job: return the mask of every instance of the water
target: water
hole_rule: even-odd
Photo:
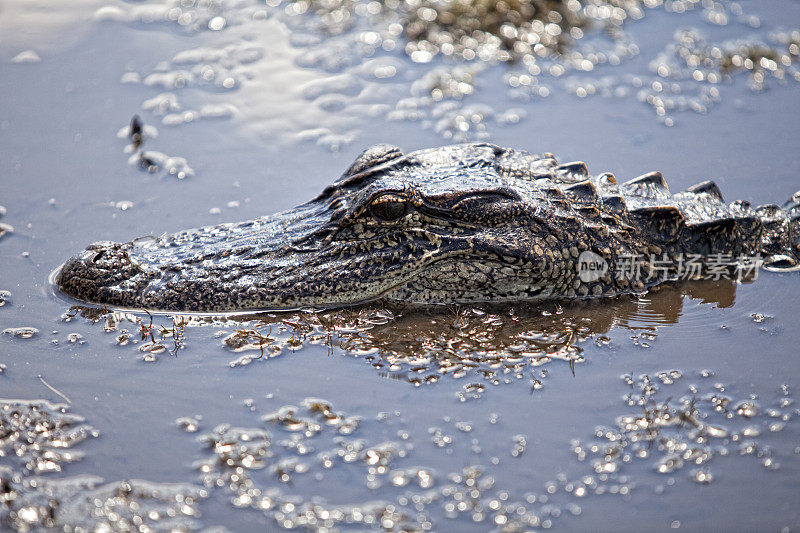
[[[441,43],[408,45],[392,16],[349,11],[351,4],[330,3],[326,12],[246,2],[113,3],[86,1],[59,15],[51,5],[6,6],[0,25],[0,203],[5,207],[0,234],[0,331],[0,397],[25,401],[2,403],[1,428],[20,431],[0,440],[0,513],[4,527],[146,523],[158,528],[223,526],[233,531],[282,526],[450,530],[531,527],[571,530],[800,529],[797,328],[797,274],[762,273],[753,284],[704,283],[666,288],[643,298],[581,307],[465,308],[435,315],[404,310],[367,310],[323,316],[341,327],[335,333],[314,317],[239,317],[233,321],[165,317],[82,314],[52,292],[47,277],[68,255],[96,240],[116,240],[259,216],[307,201],[340,174],[366,145],[391,142],[407,151],[468,138],[586,161],[593,172],[612,171],[621,179],[661,169],[674,192],[712,177],[728,199],[783,203],[798,188],[796,48],[791,48],[800,6],[789,2],[674,2],[633,15],[610,37],[588,27],[566,60],[546,53],[536,62],[503,62],[502,50],[482,43],[452,53],[491,54],[499,63],[447,59]],[[747,58],[760,42],[770,48],[763,67],[728,76],[715,60],[714,48]],[[142,149],[155,171],[144,171],[123,130],[136,113],[145,124]],[[696,79],[685,58],[706,58]]]

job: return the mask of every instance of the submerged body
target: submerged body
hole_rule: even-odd
[[[403,154],[396,148],[380,144],[365,151],[341,177],[314,200],[285,212],[241,223],[212,226],[126,243],[97,242],[67,262],[56,277],[59,288],[72,297],[99,304],[160,310],[220,312],[244,310],[344,306],[380,299],[427,304],[608,297],[638,292],[679,277],[687,258],[759,258],[778,267],[795,268],[800,260],[800,193],[781,208],[772,204],[753,209],[745,202],[726,204],[714,183],[705,182],[673,196],[659,173],[650,173],[620,185],[609,172],[592,178],[582,162],[559,164],[552,154],[535,155],[482,143],[449,146]],[[705,277],[709,267],[703,266],[692,275]]]

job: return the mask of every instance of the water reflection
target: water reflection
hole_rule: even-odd
[[[118,346],[134,346],[146,361],[154,361],[166,354],[176,355],[189,344],[198,326],[215,327],[224,349],[240,355],[229,364],[236,367],[291,354],[308,345],[321,345],[332,351],[363,359],[385,377],[407,381],[417,386],[438,381],[444,377],[467,378],[473,382],[465,386],[465,397],[480,395],[487,384],[495,385],[529,377],[533,389],[540,388],[548,372],[540,367],[555,360],[569,363],[572,369],[587,358],[587,347],[603,348],[612,342],[607,334],[614,328],[632,330],[634,343],[646,348],[656,336],[658,328],[684,321],[705,323],[710,307],[731,307],[735,301],[736,283],[724,280],[716,282],[689,282],[662,288],[639,298],[624,297],[602,302],[592,301],[567,305],[551,302],[539,304],[455,306],[437,308],[393,307],[377,304],[360,307],[313,312],[265,313],[230,316],[210,315],[154,315],[146,311],[142,314],[81,306],[73,307],[62,319],[69,321],[79,314],[93,322],[102,322],[106,332],[115,334]],[[685,301],[698,301],[690,316],[685,316]]]

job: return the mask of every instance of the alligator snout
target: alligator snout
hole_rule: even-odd
[[[111,242],[98,242],[88,246],[85,250],[68,260],[61,269],[56,280],[62,291],[71,296],[86,300],[101,302],[108,301],[109,292],[127,280],[142,272],[138,266],[132,262],[127,250],[129,245]]]

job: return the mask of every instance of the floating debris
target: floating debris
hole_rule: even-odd
[[[138,150],[142,144],[145,138],[143,129],[143,125],[138,115],[134,115],[131,120],[128,131],[128,135],[131,141],[132,145],[135,150]]]
[[[82,417],[69,413],[68,405],[54,404],[44,400],[29,401],[19,400],[0,400],[0,425],[3,429],[3,438],[0,442],[0,457],[4,457],[15,465],[15,471],[33,474],[60,471],[65,464],[80,460],[84,453],[69,449],[89,438],[97,438],[98,432],[86,423]]]
[[[126,200],[120,200],[122,201],[112,202],[111,204],[112,206],[121,211],[126,211],[130,209],[135,205],[134,202]]]
[[[211,455],[197,464],[204,484],[210,490],[227,490],[231,495],[230,503],[237,508],[247,507],[261,511],[283,528],[329,529],[379,526],[387,530],[420,531],[437,530],[436,523],[462,516],[485,526],[508,525],[509,531],[543,524],[547,528],[560,513],[558,507],[545,505],[549,498],[542,496],[523,505],[506,491],[496,489],[493,476],[485,474],[483,466],[472,466],[445,476],[439,475],[434,469],[418,465],[408,465],[414,448],[406,431],[398,431],[398,441],[373,442],[357,433],[363,428],[354,428],[352,440],[341,435],[339,421],[354,417],[336,412],[328,401],[320,399],[305,399],[303,407],[285,406],[262,418],[270,425],[268,430],[260,428],[235,428],[222,424],[201,438]],[[350,476],[353,470],[365,473],[364,485],[351,487],[349,491],[360,491],[365,499],[349,504],[328,504],[327,498],[335,499],[335,488],[325,483],[327,471],[340,470],[339,476]],[[309,496],[292,495],[292,483],[302,477],[314,477],[315,493]],[[431,428],[433,438],[445,438],[441,429]],[[382,500],[374,499],[375,489],[381,489]],[[288,433],[289,438],[281,439],[280,432]],[[316,420],[311,425],[302,419]],[[303,432],[311,426],[313,431]]]
[[[4,236],[9,233],[13,233],[15,231],[13,226],[10,225],[5,223],[0,222],[0,239]]]
[[[194,530],[200,527],[194,519],[199,516],[196,506],[197,500],[207,495],[205,490],[194,485],[153,483],[141,480],[123,481],[102,485],[103,480],[97,476],[51,477],[69,464],[83,459],[85,453],[72,449],[87,439],[99,437],[98,431],[86,423],[84,418],[70,413],[67,405],[50,403],[44,400],[0,400],[0,461],[0,523],[18,531],[29,531],[47,528],[75,531],[131,530],[148,528],[152,530]]]
[[[717,43],[708,43],[700,31],[683,29],[676,32],[671,43],[650,62],[650,73],[631,74],[624,76],[607,76],[597,80],[573,79],[568,82],[568,91],[581,98],[597,95],[610,98],[624,98],[632,96],[651,107],[659,118],[668,126],[674,125],[673,115],[678,112],[692,112],[705,115],[722,100],[722,91],[725,84],[741,74],[748,73],[749,87],[753,92],[762,92],[771,80],[778,84],[785,84],[789,79],[800,83],[800,72],[796,67],[800,37],[800,31],[776,32],[769,35],[767,43],[755,38]]]
[[[81,344],[85,343],[85,342],[82,335],[78,333],[70,333],[67,338],[69,343],[76,343]]]
[[[41,383],[51,391],[56,394],[69,404],[73,402],[63,393],[51,385],[45,380],[41,374],[37,376]]]
[[[129,159],[129,163],[136,165],[149,172],[152,173],[162,169],[169,175],[173,176],[181,180],[195,175],[194,169],[191,168],[185,158],[169,156],[160,152],[150,151],[135,154]]]
[[[524,435],[515,435],[513,438],[514,445],[510,454],[514,457],[518,457],[522,455],[525,451],[527,446],[527,437]]]
[[[200,417],[180,417],[174,422],[185,431],[191,433],[196,432],[199,428],[199,423]]]
[[[306,398],[301,405],[308,414],[304,416],[296,406],[285,406],[277,411],[264,415],[263,420],[277,425],[288,431],[303,433],[306,437],[310,437],[322,431],[324,427],[333,427],[339,435],[351,435],[357,428],[361,421],[361,417],[348,417],[339,413],[335,413],[329,403],[324,400],[313,398]],[[319,422],[323,421],[324,425]]]
[[[414,62],[427,63],[439,54],[458,57],[465,60],[502,61],[520,61],[526,58],[560,54],[578,37],[584,35],[581,29],[589,23],[588,15],[579,2],[558,2],[542,0],[513,0],[506,2],[474,1],[457,0],[452,2],[440,2],[433,0],[424,0],[420,2],[402,2],[404,36],[409,40],[404,50]],[[620,9],[611,12],[617,19],[608,22],[621,24],[626,14]]]
[[[200,438],[211,455],[196,465],[207,489],[229,491],[233,507],[258,509],[282,528],[330,528],[378,525],[392,530],[441,530],[450,520],[463,519],[490,528],[513,531],[551,527],[558,517],[583,513],[576,500],[603,494],[626,496],[643,483],[641,466],[650,463],[657,473],[671,476],[685,468],[694,483],[707,484],[715,480],[710,463],[755,455],[767,471],[780,467],[772,451],[744,433],[754,422],[729,411],[716,410],[721,403],[719,386],[704,396],[690,395],[676,401],[658,400],[664,387],[666,396],[685,379],[681,370],[671,369],[637,377],[626,375],[622,378],[631,392],[625,402],[641,410],[635,414],[620,416],[613,427],[597,427],[594,442],[585,443],[575,440],[570,444],[579,461],[591,463],[591,470],[573,481],[560,473],[539,492],[516,493],[497,486],[493,472],[502,461],[497,457],[485,457],[477,440],[472,438],[471,451],[487,463],[444,474],[423,465],[409,465],[416,447],[407,430],[398,429],[397,440],[371,441],[375,429],[368,424],[386,424],[388,412],[364,419],[347,438],[340,435],[341,421],[353,417],[337,411],[327,400],[310,398],[303,401],[301,407],[286,405],[261,417],[267,428],[234,428],[224,423]],[[326,471],[338,470],[335,480],[350,479],[354,470],[364,472],[364,485],[348,487],[364,498],[346,505],[327,503],[335,498],[337,482],[327,483]],[[444,427],[431,427],[427,430],[434,452],[447,454],[454,449],[457,438]],[[530,441],[524,434],[511,435],[511,457],[523,456]],[[313,478],[313,493],[292,494],[294,483]],[[472,424],[444,417],[444,421],[471,438]],[[776,410],[755,420],[763,429],[783,414]],[[382,500],[373,500],[375,490],[380,488]],[[778,401],[792,398],[783,390]],[[489,423],[497,423],[499,415],[493,414]],[[664,490],[659,484],[656,493]]]
[[[156,531],[193,531],[199,529],[197,502],[208,494],[205,489],[187,484],[156,483],[140,480],[121,481],[102,485],[102,479],[94,476],[80,476],[60,479],[24,478],[10,471],[4,471],[0,466],[0,481],[6,489],[2,494],[4,501],[0,506],[0,523],[5,523],[18,531],[29,531],[50,528],[72,531]]]
[[[138,115],[134,115],[129,125],[119,130],[117,137],[128,138],[132,143],[124,150],[131,155],[128,160],[129,164],[136,166],[150,173],[163,169],[166,173],[179,179],[183,179],[194,175],[194,171],[188,164],[186,158],[169,156],[163,153],[154,151],[144,151],[143,146],[145,139],[157,137],[157,130],[143,123]],[[123,211],[133,206],[132,202],[122,201],[111,204]]]
[[[741,72],[749,72],[751,88],[760,92],[773,79],[778,83],[800,78],[796,63],[800,41],[797,29],[752,36],[752,29],[759,26],[758,17],[746,14],[738,2],[635,0],[516,0],[500,2],[457,0],[271,0],[261,6],[240,3],[184,4],[171,0],[142,12],[142,6],[130,5],[98,10],[98,17],[153,24],[182,31],[226,31],[238,25],[253,29],[252,34],[275,35],[268,25],[285,24],[291,30],[288,45],[295,49],[296,74],[302,95],[322,114],[308,112],[290,122],[282,121],[263,99],[263,89],[254,79],[275,74],[268,53],[276,41],[254,39],[221,46],[192,47],[166,58],[149,72],[126,72],[124,81],[166,91],[145,100],[141,108],[161,117],[164,125],[177,126],[209,118],[230,118],[246,107],[250,128],[260,132],[279,132],[288,141],[307,140],[336,151],[360,136],[351,123],[376,117],[414,122],[452,142],[490,139],[492,129],[524,120],[537,103],[553,94],[572,94],[579,98],[598,96],[644,102],[664,125],[672,126],[679,111],[706,113],[723,99],[726,83]],[[696,24],[733,25],[747,29],[747,39],[705,44],[700,30],[680,30],[662,52],[634,63],[641,50],[627,28],[657,10],[680,14],[687,19],[675,23],[675,28]],[[520,104],[513,107],[476,101],[485,86],[507,88],[507,99]],[[186,89],[204,89],[209,97],[184,108],[177,96]],[[150,156],[143,167],[155,172],[160,162]],[[484,67],[505,62],[504,69]]]
[[[752,398],[736,402],[722,393],[726,387],[717,384],[705,395],[692,386],[690,393],[675,400],[669,391],[664,395],[668,398],[658,401],[662,387],[672,387],[683,378],[678,370],[656,372],[657,380],[647,375],[636,377],[627,374],[621,378],[632,391],[625,397],[626,405],[638,407],[639,412],[617,418],[615,427],[597,427],[595,435],[599,440],[587,443],[572,441],[573,450],[580,461],[591,460],[595,474],[605,475],[605,481],[611,482],[623,473],[635,468],[638,461],[651,460],[653,469],[660,474],[673,474],[689,466],[700,467],[690,472],[690,478],[698,483],[705,484],[712,482],[714,478],[709,465],[715,457],[742,455],[756,455],[766,469],[774,469],[778,467],[769,447],[759,445],[754,439],[763,432],[783,429],[776,428],[768,413],[761,414],[757,403]]]
[[[15,327],[13,328],[7,328],[3,330],[3,333],[17,338],[24,339],[29,339],[34,337],[39,334],[39,329],[32,327]]]

